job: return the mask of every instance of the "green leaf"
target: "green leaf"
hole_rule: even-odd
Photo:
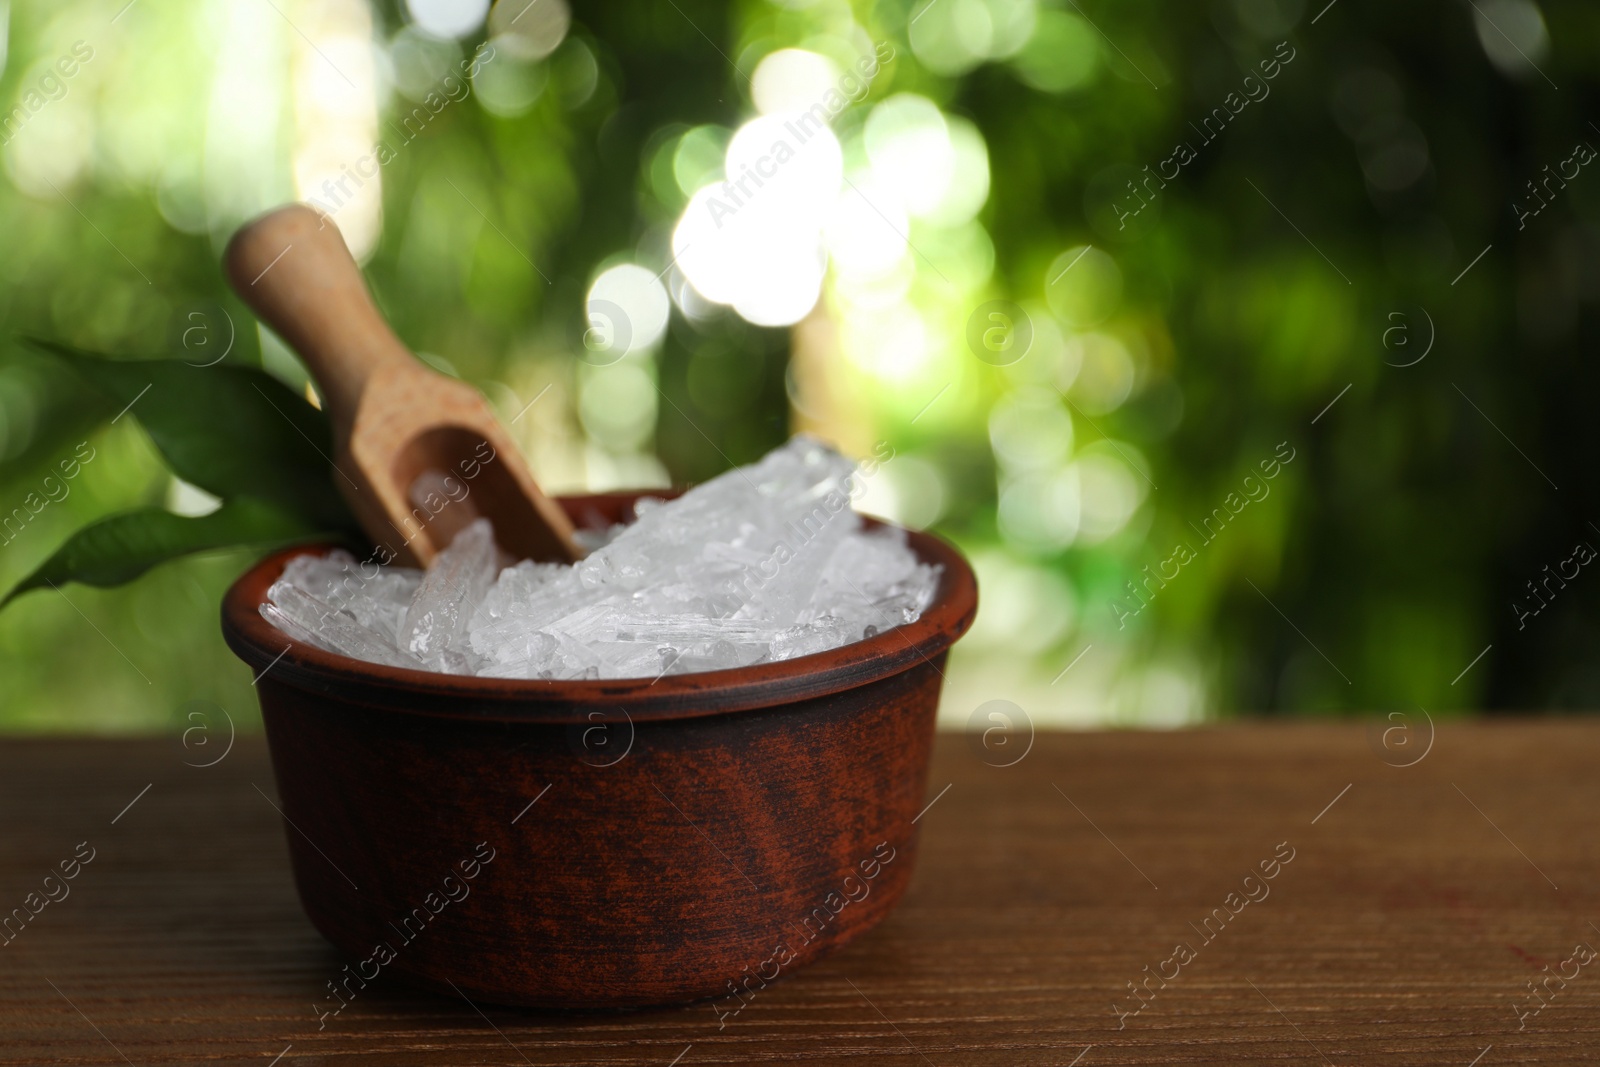
[[[356,530],[357,525],[333,481],[331,431],[325,415],[269,374],[257,368],[241,366],[195,366],[176,359],[126,360],[113,358],[49,340],[23,338],[28,344],[68,364],[90,385],[139,420],[175,475],[225,500],[242,495],[269,502],[324,529]]]
[[[155,565],[195,552],[227,547],[283,542],[331,532],[268,503],[239,496],[208,515],[189,518],[151,507],[106,518],[77,531],[51,556],[0,601],[0,608],[28,590],[74,581],[98,587],[114,586],[134,579]]]
[[[19,448],[7,433],[7,454],[0,464],[0,496],[16,499],[35,489],[44,476],[57,473],[58,465],[99,428],[115,415],[120,407],[99,391],[84,389],[79,376],[58,359],[40,363],[36,366],[21,366],[7,354],[0,355],[0,394],[20,384],[33,399],[32,431],[18,434],[26,441]]]

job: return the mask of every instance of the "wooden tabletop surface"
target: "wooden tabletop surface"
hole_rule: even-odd
[[[984,750],[962,735],[941,735],[931,777],[917,872],[905,901],[884,925],[819,964],[783,979],[724,1021],[708,1004],[621,1016],[540,1016],[432,996],[380,979],[320,1031],[315,1005],[345,962],[304,921],[294,893],[265,744],[243,736],[215,766],[173,737],[146,741],[28,740],[0,744],[0,913],[23,907],[0,948],[0,1064],[280,1064],[700,1066],[749,1063],[978,1065],[1243,1064],[1581,1064],[1600,1060],[1600,877],[1600,722],[1549,720],[1441,724],[1428,747],[1427,724],[1387,737],[1369,725],[1244,725],[1171,733],[1040,734],[1020,763]]]

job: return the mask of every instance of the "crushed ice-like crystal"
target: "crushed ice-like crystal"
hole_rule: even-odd
[[[332,651],[387,665],[490,677],[558,680],[645,677],[746,666],[834,649],[918,618],[935,596],[940,570],[919,560],[900,529],[864,526],[850,507],[854,463],[814,440],[800,435],[751,466],[733,469],[671,500],[637,499],[634,523],[584,533],[589,556],[572,566],[524,561],[505,568],[487,520],[476,520],[462,531],[426,572],[361,564],[345,552],[295,558],[270,590],[261,613],[284,633]]]

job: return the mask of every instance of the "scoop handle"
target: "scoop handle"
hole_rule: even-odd
[[[269,212],[243,225],[230,240],[223,257],[227,277],[238,296],[303,358],[318,384],[336,430],[348,430],[368,378],[376,372],[419,369],[415,359],[388,326],[373,301],[359,269],[332,219],[303,204],[291,204]]]

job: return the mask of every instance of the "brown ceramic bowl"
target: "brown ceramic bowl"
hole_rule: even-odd
[[[448,676],[365,663],[292,641],[257,611],[288,559],[322,546],[283,550],[254,566],[227,592],[221,618],[228,645],[261,677],[257,683],[299,896],[315,927],[353,961],[333,982],[344,1000],[385,971],[425,986],[499,1004],[580,1009],[635,1007],[723,996],[730,1011],[765,985],[857,936],[884,918],[910,881],[945,654],[976,615],[976,584],[959,553],[929,534],[909,534],[920,558],[944,568],[935,600],[919,620],[837,650],[751,667],[638,680],[555,682]],[[562,500],[580,527],[630,519],[634,493]]]

